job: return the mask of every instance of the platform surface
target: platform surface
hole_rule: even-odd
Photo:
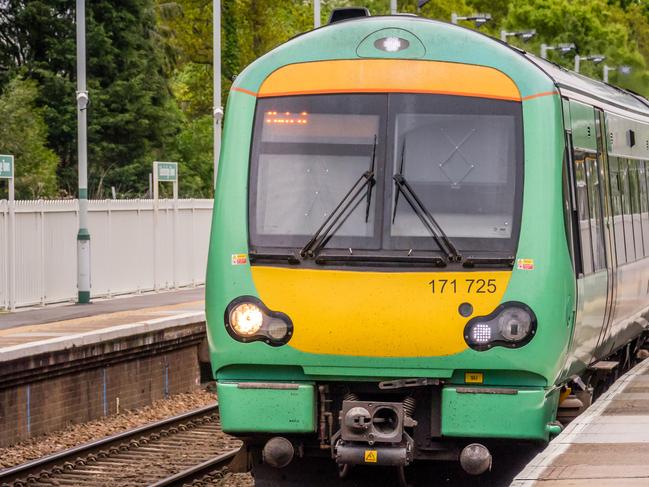
[[[577,418],[521,471],[515,478],[510,487],[624,487],[649,486],[649,360],[645,360],[624,375],[584,413]]]
[[[189,290],[174,291],[105,300],[86,305],[71,305],[50,307],[34,310],[0,314],[0,363],[28,356],[76,347],[172,327],[204,321],[204,288],[196,288]]]

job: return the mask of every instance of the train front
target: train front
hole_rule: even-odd
[[[571,329],[573,283],[562,214],[562,134],[560,100],[550,79],[518,53],[492,39],[455,26],[415,18],[384,17],[342,22],[300,36],[259,59],[238,77],[229,98],[214,217],[207,289],[209,336],[224,431],[245,437],[260,486],[264,477],[322,458],[346,471],[355,464],[404,467],[416,461],[459,459],[466,470],[479,474],[489,467],[489,439],[545,441],[553,430],[563,360]]]

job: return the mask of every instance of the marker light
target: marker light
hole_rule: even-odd
[[[410,44],[408,40],[397,37],[386,37],[384,38],[378,39],[374,42],[374,46],[378,49],[391,53],[400,51],[408,48]]]
[[[467,344],[472,348],[479,351],[487,350],[495,346],[502,346],[510,348],[518,348],[528,343],[535,336],[537,323],[534,313],[527,305],[517,302],[508,302],[501,305],[489,315],[475,317],[468,322],[464,330],[464,337]]]
[[[293,335],[293,323],[286,314],[270,310],[257,298],[253,296],[242,296],[233,300],[226,308],[224,319],[224,323],[227,331],[232,338],[238,341],[246,343],[256,341],[262,341],[272,346],[280,346],[286,344]]]
[[[261,329],[263,322],[263,314],[260,308],[254,304],[250,303],[242,303],[233,308],[233,309],[230,313],[230,324],[236,333],[242,336],[249,337],[254,335]]]
[[[471,338],[475,343],[482,344],[487,343],[491,341],[491,329],[489,324],[483,323],[476,323],[471,330]]]

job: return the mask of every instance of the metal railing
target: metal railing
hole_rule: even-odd
[[[157,205],[151,200],[90,200],[89,205],[89,228],[91,236],[91,297],[110,297],[116,295],[200,285],[204,283],[213,199],[180,199],[175,204],[173,200],[159,200]],[[8,201],[2,200],[0,204],[0,306],[6,309],[75,300],[77,296],[76,279],[76,234],[78,222],[78,200],[39,200],[15,202],[15,231],[11,230]],[[15,255],[10,255],[9,241],[13,238],[15,242]],[[15,266],[15,272],[12,280],[9,270],[11,261]]]

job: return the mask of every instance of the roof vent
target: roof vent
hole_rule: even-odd
[[[329,19],[328,24],[332,24],[338,22],[355,18],[368,17],[371,15],[367,8],[357,7],[350,7],[346,8],[337,8],[332,11]]]

